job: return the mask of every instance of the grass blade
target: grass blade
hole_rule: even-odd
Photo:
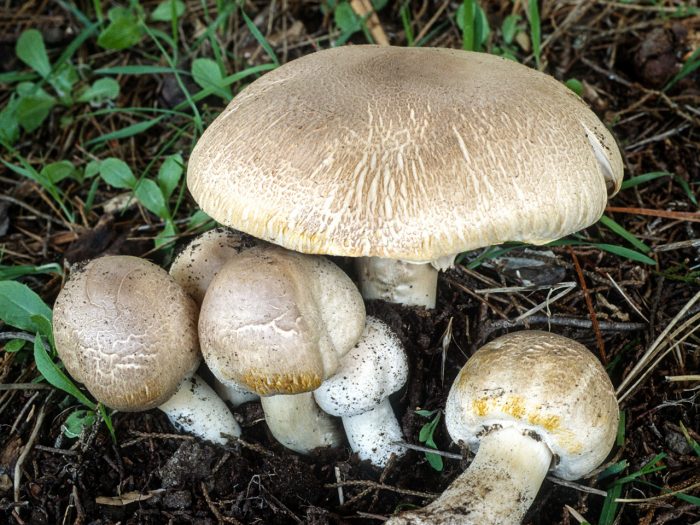
[[[541,24],[539,12],[538,1],[536,0],[528,0],[528,11],[533,53],[537,68],[541,69]]]
[[[248,16],[242,8],[241,12],[247,27],[251,33],[258,42],[263,48],[274,63],[275,65],[279,66],[280,64],[279,60],[274,50],[267,40],[254,23]]]
[[[644,253],[649,253],[652,249],[618,223],[608,216],[603,215],[600,219],[600,223],[607,227],[610,230],[624,239],[637,249]]]

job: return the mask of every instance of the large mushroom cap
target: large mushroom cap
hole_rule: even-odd
[[[209,127],[195,147],[188,165],[188,187],[203,210],[221,223],[299,252],[352,256],[374,256],[411,261],[429,261],[470,249],[509,241],[544,243],[593,224],[602,214],[609,193],[619,189],[623,169],[621,156],[611,134],[582,100],[555,79],[504,58],[450,49],[348,46],[307,55],[266,74],[246,88]]]
[[[249,249],[234,257],[223,266],[208,288],[200,311],[199,331],[204,359],[216,378],[225,384],[232,380],[259,395],[296,394],[313,390],[336,371],[340,359],[359,339],[365,323],[365,309],[359,292],[347,275],[329,260],[288,251],[275,246],[260,246]]]
[[[200,360],[197,336],[197,311],[195,303],[161,267],[142,259],[128,256],[106,256],[94,260],[73,274],[59,295],[55,303],[53,332],[57,351],[67,370],[74,378],[84,384],[94,397],[109,407],[124,411],[146,410],[160,405],[174,393],[183,377],[195,370]]]
[[[446,404],[446,423],[449,433],[455,441],[464,440],[473,449],[477,449],[480,435],[493,428],[514,427],[529,430],[546,442],[555,458],[553,473],[565,479],[576,479],[586,474],[602,462],[611,449],[616,435],[618,419],[618,406],[612,385],[605,371],[594,355],[582,345],[565,337],[541,331],[521,331],[501,337],[485,345],[470,358],[454,382]]]

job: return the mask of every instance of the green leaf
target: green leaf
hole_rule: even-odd
[[[242,8],[241,10],[242,16],[247,27],[251,33],[258,42],[261,45],[275,65],[279,65],[280,63],[278,58],[272,47],[254,23],[248,16]]]
[[[15,353],[20,351],[25,345],[27,341],[20,339],[14,339],[7,342],[4,346],[4,350],[8,353]]]
[[[15,281],[0,281],[0,319],[8,325],[31,333],[35,333],[44,327],[39,327],[32,319],[33,316],[39,316],[51,321],[52,315],[51,310],[37,294],[26,285]]]
[[[539,11],[538,0],[528,0],[528,16],[529,20],[533,53],[538,69],[541,64],[541,23]]]
[[[517,32],[518,28],[518,24],[521,20],[521,16],[517,14],[511,14],[506,17],[503,22],[501,28],[503,39],[506,44],[511,44]]]
[[[101,78],[97,80],[79,96],[78,100],[81,102],[86,102],[97,103],[114,99],[119,95],[120,87],[117,81],[111,78]]]
[[[606,496],[598,523],[598,525],[611,525],[614,523],[617,510],[619,504],[615,501],[620,496],[622,489],[622,485],[613,485],[607,492]]]
[[[170,216],[167,207],[163,194],[156,182],[150,179],[144,179],[139,182],[134,191],[137,198],[142,205],[157,216],[164,219]]]
[[[115,75],[128,74],[132,75],[155,74],[172,74],[176,73],[188,75],[190,74],[183,70],[176,70],[170,67],[164,66],[136,65],[128,65],[124,66],[118,66],[107,68],[102,68],[95,71],[95,74],[108,75]]]
[[[100,162],[96,160],[91,160],[85,167],[83,176],[86,178],[91,178],[99,174],[100,168]]]
[[[600,223],[607,227],[610,230],[624,239],[642,252],[647,253],[651,251],[651,248],[644,243],[618,223],[611,218],[604,215],[600,217]]]
[[[113,50],[122,50],[137,44],[143,38],[143,31],[141,27],[139,17],[129,10],[122,8],[114,8],[109,11],[108,16],[111,22],[100,34],[97,41],[98,45],[103,48]]]
[[[77,410],[70,414],[61,427],[65,436],[71,439],[78,438],[82,434],[83,429],[91,427],[95,423],[96,415],[94,411],[81,409],[82,410]]]
[[[362,23],[360,17],[355,13],[348,1],[340,1],[334,11],[334,21],[337,27],[344,33],[354,33],[362,29]]]
[[[51,183],[55,184],[67,178],[72,178],[79,181],[80,179],[80,173],[70,161],[66,160],[61,160],[63,161],[54,162],[44,166],[40,172],[41,175],[47,178]]]
[[[224,77],[218,65],[214,60],[207,58],[201,58],[194,60],[191,69],[192,75],[196,83],[204,89],[211,89],[219,96],[228,101],[232,98],[232,93],[229,87],[223,84]]]
[[[68,104],[70,104],[70,98],[74,85],[79,79],[77,71],[69,62],[65,62],[58,67],[49,77],[48,80],[51,85],[59,96],[63,100]]]
[[[157,181],[166,199],[169,198],[177,187],[184,171],[184,162],[182,156],[178,154],[167,157],[161,166],[157,177]]]
[[[209,222],[214,222],[205,212],[201,210],[198,210],[192,214],[187,223],[186,230],[189,231],[199,228],[205,225]]]
[[[16,54],[19,59],[34,70],[45,79],[51,72],[51,67],[41,33],[35,29],[29,29],[22,33],[16,43]]]
[[[430,417],[434,415],[437,411],[438,410],[428,410],[423,409],[419,410],[416,410],[415,413],[421,416],[426,417]]]
[[[175,18],[181,17],[184,13],[186,8],[185,4],[180,0],[163,0],[151,14],[150,18],[155,21],[162,22],[168,22],[172,20],[173,7],[174,9]]]
[[[565,84],[569,89],[575,93],[580,97],[582,96],[584,88],[582,82],[575,78],[571,78],[567,80],[566,79]]]
[[[100,164],[100,175],[103,180],[113,187],[123,189],[133,189],[137,186],[137,181],[128,165],[120,159],[112,158],[104,159]]]
[[[425,455],[426,459],[432,468],[437,471],[442,471],[444,467],[443,460],[441,456],[437,454],[426,452]]]
[[[657,262],[655,260],[647,256],[636,251],[620,246],[602,243],[586,243],[600,249],[619,256],[635,261],[654,266]]]
[[[621,189],[627,189],[648,182],[664,177],[672,176],[672,174],[667,172],[661,171],[656,171],[643,174],[626,180],[621,183]]]
[[[598,475],[597,479],[600,481],[617,474],[621,472],[626,469],[629,465],[627,460],[622,460],[618,462],[611,465]]]
[[[127,138],[145,131],[157,124],[162,120],[162,117],[158,117],[153,119],[133,124],[121,129],[101,135],[90,140],[85,143],[87,145],[92,145],[112,140]]]
[[[25,131],[30,133],[38,128],[48,116],[51,110],[56,103],[56,100],[40,87],[29,83],[22,83],[17,87],[20,98],[18,102],[16,116],[19,123]]]
[[[31,316],[30,318],[37,328],[39,333],[49,339],[51,343],[53,343],[52,324],[51,320],[44,315],[40,314],[36,314]]]
[[[13,97],[0,112],[0,140],[13,145],[19,138],[19,124],[17,114],[19,99],[15,97]]]
[[[456,16],[456,22],[463,35],[463,46],[465,50],[472,50],[477,51],[482,48],[489,36],[490,30],[486,14],[476,0],[464,0],[458,9]],[[471,16],[464,16],[470,14],[466,7],[471,6]]]
[[[162,231],[157,234],[155,241],[155,246],[159,249],[165,246],[172,245],[176,239],[177,233],[174,223],[171,219],[166,219],[164,227]]]
[[[34,357],[37,369],[50,384],[59,389],[69,394],[93,411],[96,409],[96,405],[86,397],[68,377],[63,371],[62,372],[49,356],[41,339],[37,334],[34,344]]]
[[[691,437],[688,431],[683,423],[679,421],[679,425],[684,436],[686,440],[693,450],[696,455],[700,457],[700,444]]]

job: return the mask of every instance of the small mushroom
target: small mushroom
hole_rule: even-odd
[[[522,331],[498,338],[480,349],[469,359],[453,383],[446,405],[446,426],[453,440],[466,443],[476,454],[471,464],[438,499],[423,509],[405,512],[387,521],[387,525],[496,525],[520,523],[536,496],[548,470],[567,481],[577,479],[590,472],[604,460],[614,443],[618,422],[619,410],[612,385],[604,369],[592,353],[580,344],[565,337],[538,331]]]
[[[374,317],[367,317],[365,329],[358,343],[342,359],[336,374],[321,385],[314,393],[317,403],[327,413],[341,417],[351,448],[363,460],[368,460],[375,465],[383,467],[387,464],[392,454],[403,455],[403,448],[395,443],[402,440],[401,429],[389,402],[389,396],[405,384],[408,374],[407,358],[400,341],[387,325]]]
[[[510,241],[544,244],[596,223],[604,210],[608,197],[619,190],[623,173],[622,156],[609,130],[578,96],[552,77],[502,57],[451,49],[379,46],[343,46],[306,55],[263,75],[238,94],[199,139],[188,162],[187,185],[201,209],[223,224],[299,252],[363,258],[358,261],[360,288],[365,296],[434,308],[438,268],[449,267],[458,253]]]
[[[182,250],[172,263],[169,273],[173,278],[200,306],[212,280],[226,262],[237,255],[246,248],[242,234],[226,228],[215,228],[196,237]],[[260,397],[232,381],[223,386],[211,373],[206,379],[211,381],[220,398],[231,403],[235,407],[247,402],[256,400]]]
[[[107,256],[93,260],[73,274],[57,298],[54,309],[53,332],[57,352],[69,373],[86,387],[94,397],[108,407],[122,411],[142,411],[157,407],[164,411],[174,424],[212,442],[223,443],[227,440],[221,434],[240,436],[240,428],[223,401],[200,379],[192,375],[200,361],[196,325],[197,305],[163,269],[143,259],[127,256]]]
[[[304,255],[270,245],[251,248],[228,261],[210,284],[202,305],[199,323],[199,332],[204,358],[212,373],[225,385],[232,382],[262,396],[272,396],[263,400],[268,426],[277,440],[304,454],[317,447],[339,445],[342,441],[342,434],[329,416],[318,410],[309,392],[317,388],[323,380],[334,374],[342,357],[360,337],[365,322],[365,311],[361,296],[352,282],[336,265],[324,258]],[[295,419],[282,421],[275,414],[295,412]],[[284,404],[284,408],[273,408],[276,403]],[[306,431],[308,439],[302,436]]]
[[[172,277],[200,306],[211,281],[226,262],[244,249],[242,235],[238,232],[223,228],[215,228],[196,237],[180,252],[173,262],[169,272]]]

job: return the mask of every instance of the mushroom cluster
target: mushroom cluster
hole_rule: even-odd
[[[363,297],[434,309],[437,295],[437,270],[450,267],[458,253],[508,241],[542,244],[589,226],[601,216],[608,198],[621,187],[622,158],[611,134],[581,99],[551,77],[500,57],[447,49],[349,46],[314,53],[283,65],[247,86],[206,130],[191,154],[186,183],[199,206],[218,222],[261,240],[257,246],[246,246],[238,233],[220,228],[199,237],[180,254],[168,273],[149,263],[130,257],[96,259],[71,278],[56,302],[55,340],[66,368],[106,405],[125,411],[161,407],[180,426],[216,443],[241,432],[227,407],[194,372],[202,354],[216,381],[216,390],[234,405],[260,397],[270,431],[282,444],[298,452],[342,444],[339,416],[353,452],[381,467],[403,452],[401,430],[387,398],[405,383],[409,370],[407,357],[396,335],[378,319],[366,317]],[[519,523],[548,470],[572,480],[599,464],[610,449],[618,410],[608,378],[588,350],[567,339],[542,332],[520,332],[493,341],[470,358],[454,384],[447,402],[446,421],[450,436],[478,452],[471,466],[433,505],[395,517],[388,523]],[[318,255],[354,257],[359,288],[331,261]]]

